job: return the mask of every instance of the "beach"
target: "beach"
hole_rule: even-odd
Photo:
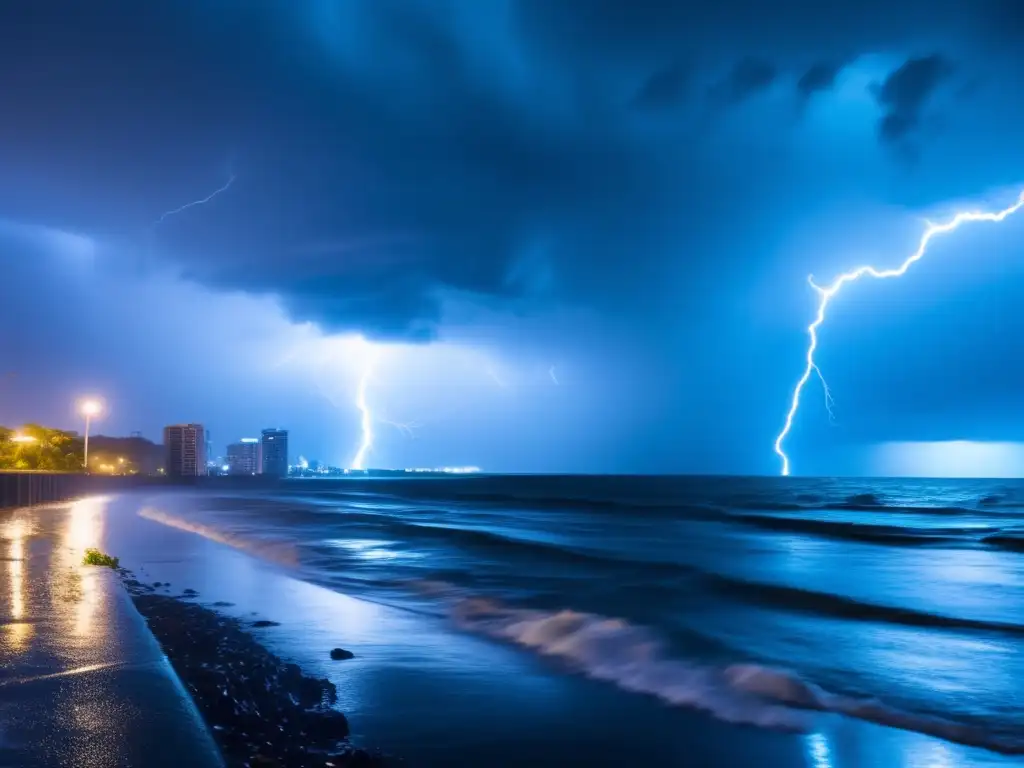
[[[127,494],[43,509],[2,512],[5,521],[24,520],[22,536],[53,537],[72,530],[74,547],[96,546],[118,558],[150,595],[188,602],[239,622],[264,649],[299,667],[308,678],[328,680],[337,693],[332,707],[346,716],[351,744],[392,764],[433,766],[538,765],[588,765],[809,766],[1011,765],[1015,758],[918,732],[873,724],[873,719],[780,704],[778,689],[725,701],[714,671],[678,679],[675,704],[639,672],[629,680],[622,673],[622,634],[607,633],[623,623],[597,624],[606,631],[587,648],[617,661],[616,675],[602,668],[598,660],[542,646],[556,629],[550,622],[530,627],[548,636],[516,639],[510,629],[537,614],[517,614],[519,622],[509,622],[507,613],[496,617],[494,604],[460,604],[463,613],[432,609],[430,602],[356,587],[370,577],[355,566],[345,575],[347,590],[310,566],[309,552],[279,526],[255,526],[253,520],[270,521],[272,500],[257,497],[232,506],[212,493]],[[348,550],[387,549],[352,536]],[[8,580],[0,596],[10,606],[15,586]],[[351,651],[353,658],[331,659],[335,647]],[[293,499],[285,504],[300,518],[303,504]],[[680,666],[662,666],[659,671],[680,674]],[[580,622],[578,615],[560,615],[563,622]],[[744,685],[767,685],[763,676]],[[488,566],[480,564],[480,577],[488,577]],[[974,731],[962,729],[964,739],[974,738]],[[432,589],[451,589],[435,580]],[[214,507],[227,513],[211,517]]]

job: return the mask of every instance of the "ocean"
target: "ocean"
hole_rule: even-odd
[[[456,633],[542,660],[559,674],[587,679],[600,688],[647,699],[667,711],[692,710],[717,721],[776,732],[814,733],[816,719],[825,716],[874,723],[1005,754],[1024,754],[1024,483],[1003,481],[483,475],[453,478],[294,480],[260,493],[210,491],[155,495],[133,505],[134,513],[174,535],[194,533],[214,546],[252,557],[301,581],[377,606],[445,622]],[[211,577],[190,576],[207,596],[225,566],[210,567]],[[161,559],[151,557],[145,566],[159,575]]]

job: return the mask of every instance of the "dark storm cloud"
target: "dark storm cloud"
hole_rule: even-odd
[[[638,91],[634,99],[634,104],[640,109],[657,110],[677,106],[686,94],[689,78],[689,73],[683,66],[676,64],[656,71],[646,80]]]
[[[753,58],[744,58],[734,66],[727,77],[713,88],[712,93],[713,97],[725,103],[736,103],[770,87],[777,75],[777,67],[769,61]]]
[[[843,69],[841,64],[830,62],[820,62],[813,65],[802,74],[797,82],[797,90],[802,98],[808,98],[819,92],[826,91],[832,88],[839,73]]]
[[[681,264],[695,272],[719,258],[737,170],[705,154],[698,141],[650,135],[637,126],[637,112],[679,106],[679,131],[699,118],[685,94],[713,90],[729,103],[742,101],[784,78],[804,92],[826,88],[835,72],[825,64],[946,30],[971,14],[963,4],[942,0],[901,5],[875,0],[825,4],[786,0],[766,14],[759,2],[730,0],[710,4],[661,0],[506,0],[494,3],[354,2],[156,4],[111,0],[101,13],[68,0],[58,15],[28,3],[0,18],[12,41],[0,49],[0,148],[9,171],[0,199],[9,215],[33,218],[36,199],[86,231],[143,243],[135,249],[179,263],[185,275],[212,286],[278,295],[296,320],[313,320],[329,330],[360,330],[377,336],[425,339],[437,332],[446,295],[454,291],[489,305],[516,309],[547,301],[629,311],[673,310],[675,299],[652,290]],[[893,74],[880,91],[887,138],[909,131],[943,75],[924,59]],[[224,183],[229,169],[238,175],[230,191],[150,229],[160,213],[204,196]]]
[[[950,77],[954,70],[952,63],[940,55],[934,54],[930,56],[910,59],[889,75],[879,88],[877,96],[880,105],[886,110],[879,127],[881,139],[887,142],[897,142],[907,137],[919,127],[923,109],[942,83]]]

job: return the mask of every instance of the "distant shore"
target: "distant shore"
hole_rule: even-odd
[[[386,765],[383,756],[355,747],[349,740],[349,725],[345,715],[331,706],[337,702],[337,690],[331,681],[305,676],[297,665],[286,663],[263,647],[250,630],[259,631],[260,622],[247,623],[193,602],[196,595],[187,591],[179,596],[157,594],[157,589],[171,586],[160,582],[148,585],[137,580],[132,572],[121,568],[122,581],[174,669],[193,698],[229,766],[265,766],[269,768],[378,768]]]

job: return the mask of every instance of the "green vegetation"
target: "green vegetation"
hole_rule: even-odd
[[[34,471],[71,472],[82,471],[83,446],[81,440],[70,433],[33,424],[28,424],[18,430],[0,426],[0,471]]]
[[[81,472],[83,467],[84,441],[76,434],[32,424],[16,429],[0,426],[0,471]],[[162,448],[140,438],[111,438],[103,436],[95,436],[90,440],[89,471],[94,474],[130,475],[139,473],[139,459],[149,459],[150,465],[155,461],[154,456],[162,456]]]
[[[87,548],[83,560],[83,565],[92,565],[109,567],[115,569],[119,568],[119,559],[103,553],[94,548]]]

